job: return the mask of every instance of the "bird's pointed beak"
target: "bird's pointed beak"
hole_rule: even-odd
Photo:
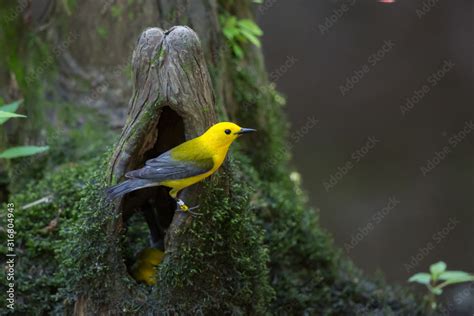
[[[249,133],[256,132],[256,130],[251,128],[242,128],[237,132],[234,134],[240,135]]]

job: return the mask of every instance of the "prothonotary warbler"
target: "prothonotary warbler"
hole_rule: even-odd
[[[244,134],[257,131],[250,128],[243,128],[231,122],[221,122],[212,126],[204,133],[200,136],[185,142],[158,156],[158,157],[148,160],[143,168],[131,171],[126,173],[127,180],[108,189],[107,193],[110,198],[114,199],[132,191],[148,187],[161,185],[171,188],[169,194],[177,203],[181,211],[190,211],[190,209],[182,200],[178,198],[178,194],[181,190],[198,182],[213,174],[222,164],[230,146],[235,139]]]
[[[149,285],[156,285],[156,268],[162,261],[164,256],[164,252],[158,249],[154,248],[146,248],[138,253],[135,263],[131,266],[131,274],[135,280],[145,283]]]

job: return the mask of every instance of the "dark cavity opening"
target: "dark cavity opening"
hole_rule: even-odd
[[[129,258],[133,257],[137,251],[147,247],[153,247],[165,251],[165,238],[166,232],[171,223],[176,207],[176,203],[168,194],[170,189],[162,186],[157,186],[138,190],[125,195],[122,204],[122,211],[123,221],[125,225],[127,240],[129,244],[126,256]],[[169,107],[164,107],[161,111],[158,121],[141,142],[141,148],[138,148],[137,152],[144,152],[142,161],[135,161],[131,167],[131,170],[143,167],[147,160],[154,158],[185,141],[184,123],[181,117]],[[143,225],[143,220],[148,225]]]

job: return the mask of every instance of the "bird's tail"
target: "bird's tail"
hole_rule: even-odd
[[[140,189],[147,187],[159,185],[156,183],[150,182],[149,180],[139,179],[130,179],[111,187],[106,190],[106,195],[107,193],[108,198],[112,200],[122,196],[127,193]]]

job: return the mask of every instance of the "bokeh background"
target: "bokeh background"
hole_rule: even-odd
[[[472,1],[302,1],[265,1],[256,14],[264,32],[263,43],[268,72],[288,101],[287,111],[292,123],[294,163],[302,174],[303,183],[313,206],[319,208],[323,226],[333,234],[335,241],[361,268],[370,273],[383,270],[388,280],[403,283],[416,271],[426,271],[431,263],[444,259],[451,269],[474,270],[474,159],[474,132],[468,122],[474,122],[473,83]],[[432,170],[424,174],[420,168],[429,164],[446,145],[450,150]],[[334,185],[324,185],[348,162],[352,163],[352,168]],[[364,147],[371,136],[376,139],[373,146],[365,152]],[[352,76],[357,76],[351,90],[347,82]],[[386,209],[390,196],[398,200]],[[455,141],[454,135],[462,137],[461,141]],[[313,118],[317,120],[316,125],[309,123]],[[407,97],[414,102],[407,106]],[[358,240],[349,247],[353,238]]]

